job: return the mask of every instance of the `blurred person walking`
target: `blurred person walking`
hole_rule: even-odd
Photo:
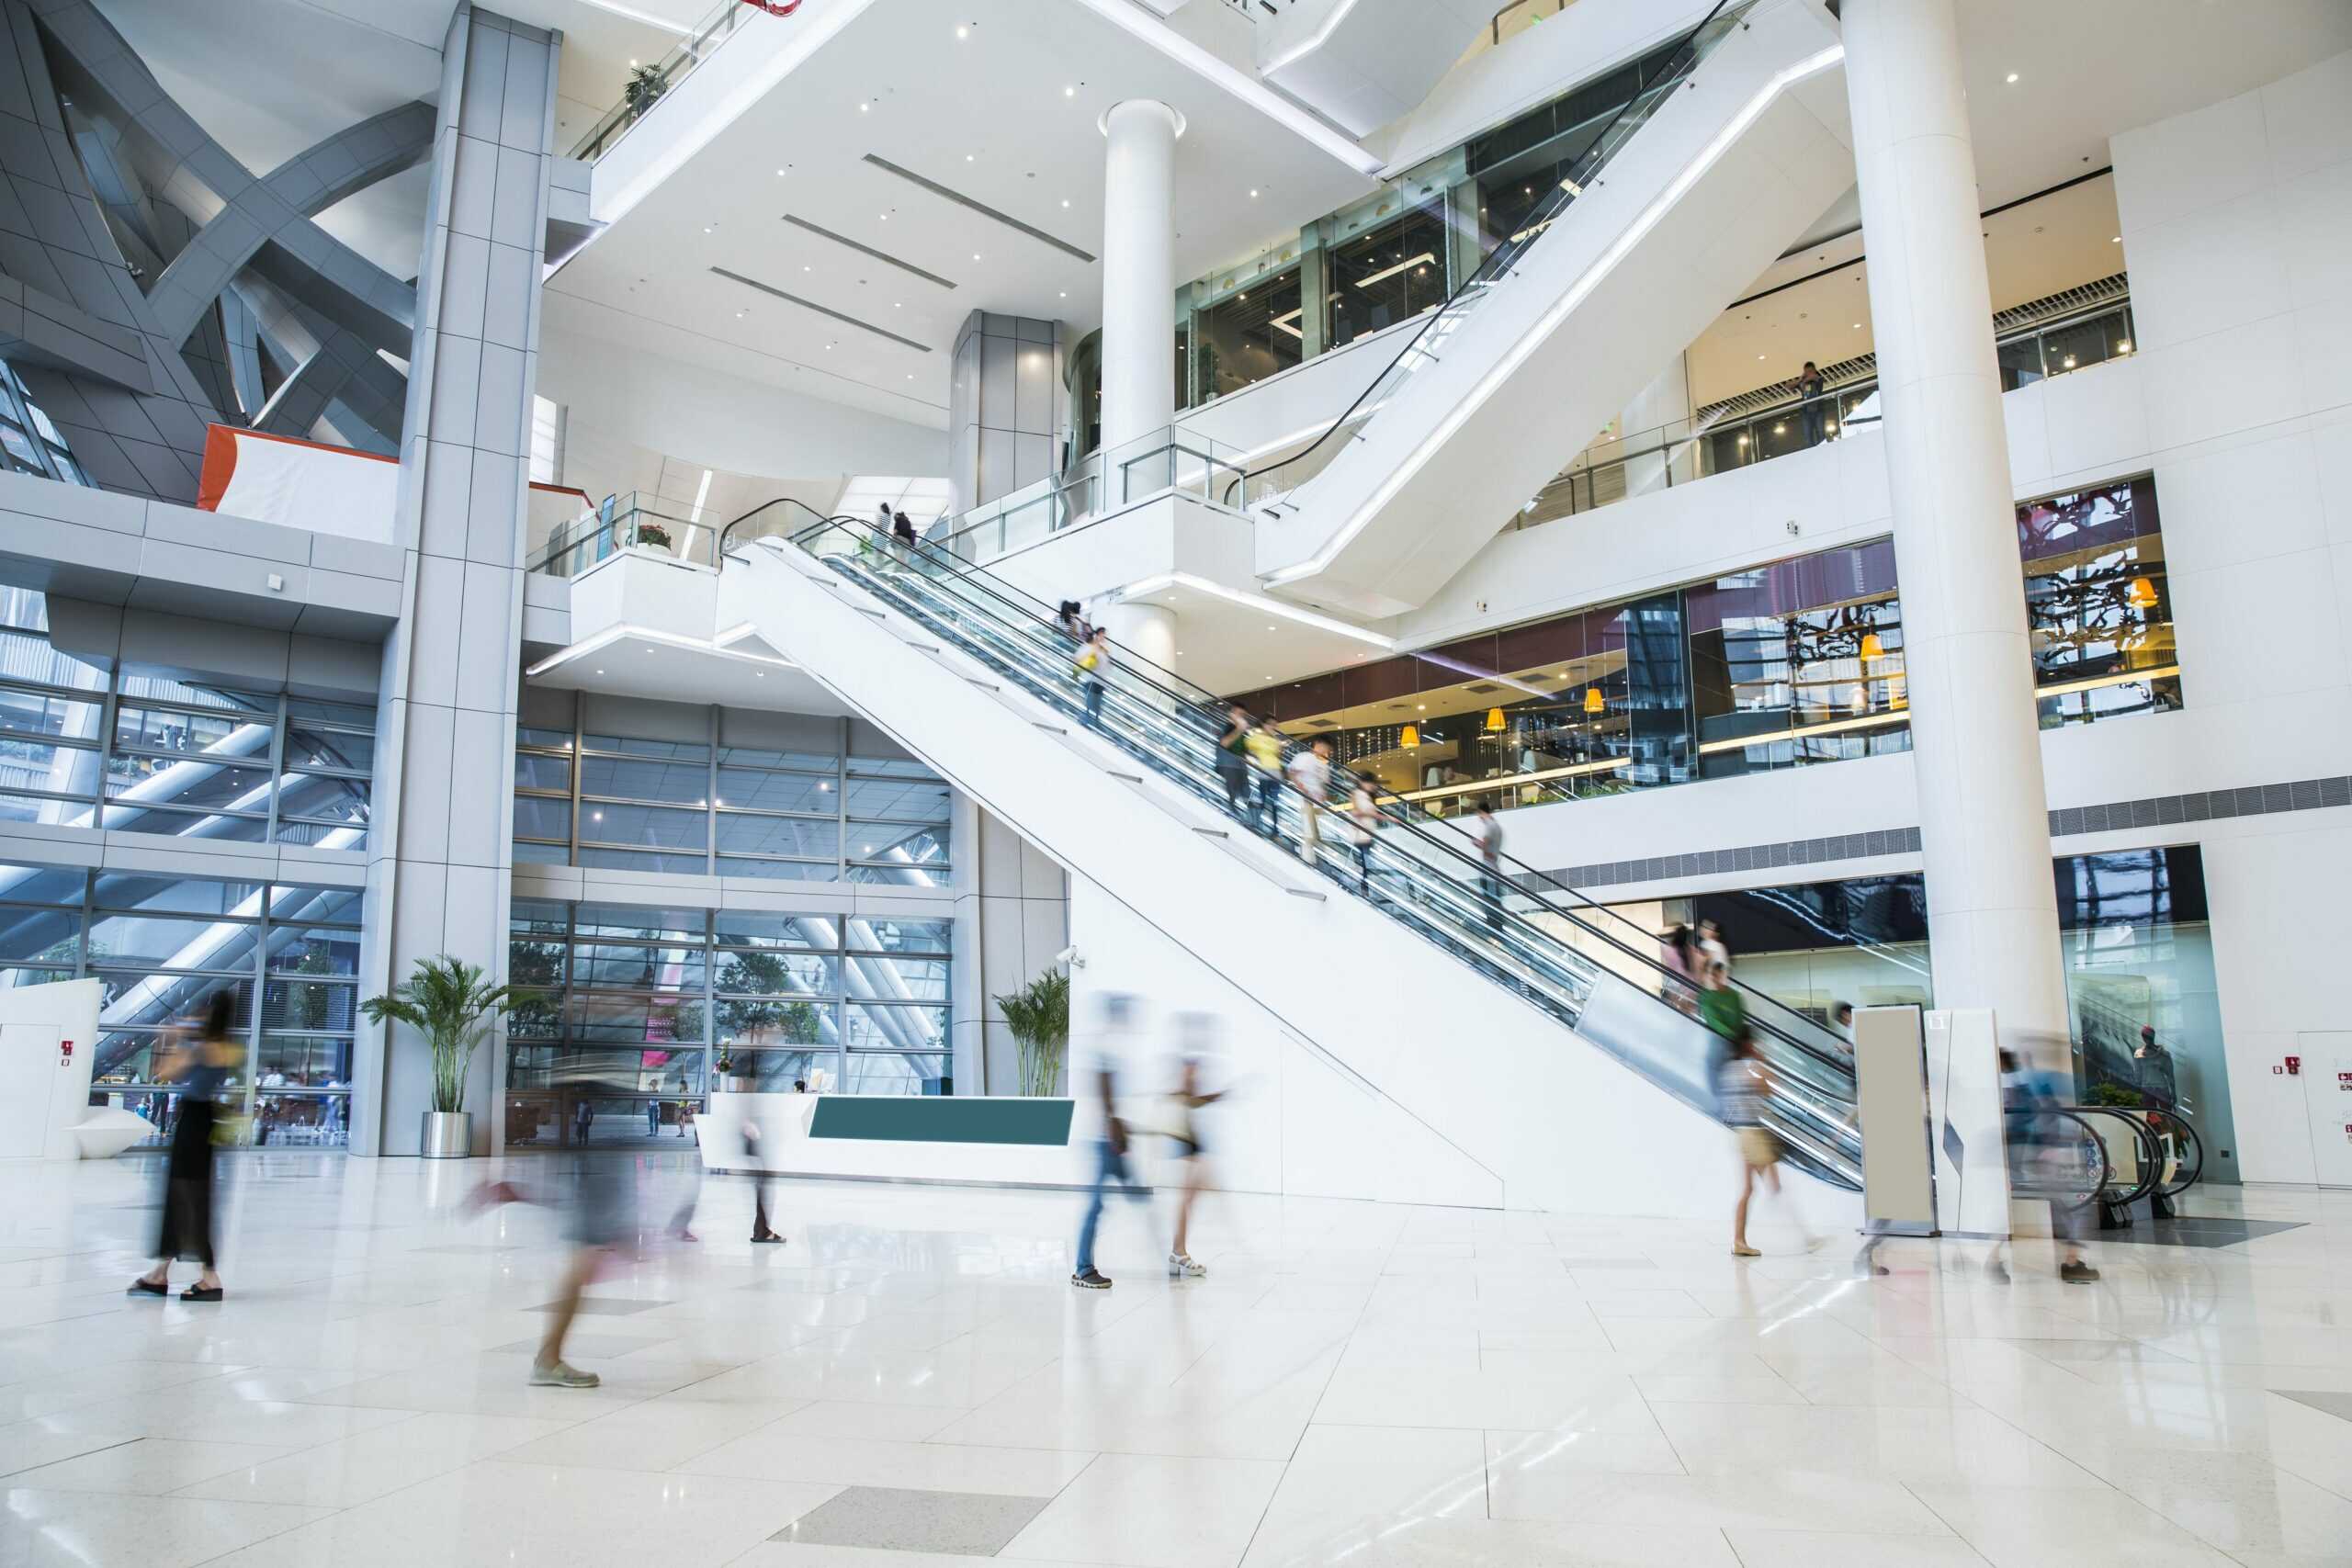
[[[1093,628],[1074,660],[1074,671],[1082,685],[1084,693],[1084,723],[1090,728],[1099,728],[1104,684],[1112,661],[1110,638],[1106,628]]]
[[[1735,1208],[1732,1255],[1743,1258],[1761,1256],[1747,1241],[1747,1226],[1753,1194],[1760,1178],[1769,1194],[1777,1199],[1782,1194],[1778,1170],[1783,1150],[1778,1138],[1764,1122],[1770,1082],[1769,1071],[1757,1055],[1752,1033],[1745,1026],[1729,1041],[1727,1054],[1717,1073],[1717,1094],[1723,1120],[1734,1132],[1742,1169],[1741,1190]],[[1819,1246],[1797,1218],[1808,1251]]]
[[[1300,857],[1310,868],[1317,864],[1321,843],[1319,819],[1328,803],[1331,744],[1328,738],[1317,738],[1310,745],[1295,750],[1288,763],[1288,780],[1301,798]]]
[[[1661,941],[1661,962],[1668,974],[1665,999],[1687,1015],[1697,1015],[1699,997],[1702,988],[1700,957],[1693,934],[1689,925],[1677,923]]]
[[[1279,839],[1279,795],[1283,783],[1282,751],[1283,740],[1281,733],[1268,719],[1257,718],[1245,741],[1250,767],[1258,773],[1258,794],[1257,811],[1259,829],[1269,837]]]
[[[1826,405],[1824,400],[1825,378],[1814,362],[1809,360],[1804,363],[1797,385],[1802,402],[1801,413],[1805,445],[1810,447],[1819,445],[1825,439]]]
[[[1247,816],[1248,773],[1249,765],[1247,745],[1252,721],[1247,711],[1238,704],[1229,707],[1227,728],[1216,741],[1216,770],[1226,793],[1227,807],[1238,817]]]
[[[1205,1014],[1184,1014],[1178,1019],[1181,1057],[1177,1084],[1170,1097],[1173,1114],[1170,1134],[1175,1156],[1182,1165],[1184,1172],[1167,1269],[1170,1278],[1201,1278],[1207,1271],[1188,1252],[1189,1224],[1194,1204],[1205,1179],[1206,1148],[1198,1111],[1224,1098],[1227,1091],[1205,1091],[1201,1085],[1199,1053],[1212,1041],[1214,1024]]]
[[[1359,875],[1359,896],[1368,896],[1373,851],[1381,819],[1381,815],[1368,782],[1359,778],[1352,791],[1347,811],[1349,839],[1356,855]]]
[[[200,1032],[193,1042],[171,1049],[154,1069],[156,1079],[177,1086],[178,1112],[172,1130],[164,1174],[164,1199],[153,1268],[129,1286],[128,1294],[161,1297],[167,1295],[169,1267],[176,1259],[193,1259],[200,1265],[199,1280],[179,1294],[184,1303],[219,1303],[225,1298],[214,1252],[214,1145],[216,1131],[224,1125],[224,1103],[244,1054],[233,1035],[235,992],[225,988],[209,998]]]
[[[1480,886],[1487,902],[1484,920],[1490,930],[1499,932],[1502,929],[1506,886],[1501,866],[1503,834],[1491,806],[1482,802],[1476,809],[1473,828],[1482,865]]]
[[[1137,1200],[1148,1200],[1148,1190],[1135,1181],[1127,1168],[1128,1128],[1118,1113],[1116,1077],[1120,1055],[1133,1034],[1135,1000],[1123,993],[1112,993],[1102,998],[1103,1023],[1091,1048],[1090,1073],[1095,1086],[1102,1116],[1102,1127],[1096,1149],[1096,1171],[1080,1231],[1071,1284],[1083,1289],[1108,1290],[1114,1282],[1095,1268],[1094,1248],[1106,1192],[1114,1182]]]

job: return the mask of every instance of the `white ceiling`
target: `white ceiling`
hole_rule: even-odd
[[[1364,176],[1075,0],[1030,0],[977,7],[968,0],[879,0],[559,273],[548,288],[571,302],[650,322],[676,354],[808,390],[808,373],[927,408],[932,423],[944,423],[949,356],[958,327],[972,309],[1067,321],[1080,333],[1100,319],[1101,268],[865,163],[871,152],[1100,257],[1104,149],[1097,117],[1120,99],[1149,96],[1173,104],[1189,121],[1176,155],[1176,277],[1182,279],[1245,254],[1373,188]],[[922,344],[910,347],[711,274],[715,265]],[[952,282],[951,289],[781,220],[787,212]]]

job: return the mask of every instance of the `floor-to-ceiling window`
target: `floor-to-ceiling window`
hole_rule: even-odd
[[[509,976],[524,995],[507,1020],[510,1046],[504,1111],[508,1145],[684,1139],[708,1092],[727,1079],[765,1093],[806,1089],[872,1094],[952,1093],[948,1014],[953,923],[944,918],[736,909],[703,910],[516,898],[513,904]]]
[[[36,590],[0,588],[0,819],[253,843],[275,842],[356,851],[367,848],[376,711],[371,703],[321,700],[158,672],[54,646],[45,596]]]
[[[247,1051],[232,1081],[232,1094],[248,1120],[239,1123],[243,1140],[260,1146],[342,1145],[346,1142],[360,942],[361,889],[10,864],[0,866],[0,987],[95,976],[102,985],[99,1032],[93,1055],[92,1103],[130,1109],[155,1122],[160,1142],[174,1110],[175,1091],[155,1077],[169,1031],[201,1014],[216,992],[235,997],[234,1026]]]

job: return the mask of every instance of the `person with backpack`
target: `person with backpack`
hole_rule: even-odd
[[[1099,728],[1105,680],[1112,661],[1110,639],[1106,629],[1093,628],[1074,660],[1074,667],[1084,691],[1084,722],[1090,728]]]
[[[1258,774],[1258,829],[1271,838],[1279,838],[1279,795],[1283,784],[1283,742],[1280,731],[1269,721],[1261,717],[1254,723],[1245,741],[1250,765]]]

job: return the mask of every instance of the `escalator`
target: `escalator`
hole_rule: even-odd
[[[1581,448],[1811,225],[1853,179],[1843,119],[1842,48],[1826,13],[1810,0],[1722,0],[1683,45],[1641,75],[1632,98],[1609,119],[1580,132],[1516,227],[1408,340],[1391,365],[1330,426],[1237,480],[1227,499],[1257,517],[1255,570],[1267,587],[1321,604],[1378,617],[1415,609],[1457,574],[1516,511],[1555,476],[1562,449]]]
[[[1626,1186],[1649,1188],[1661,1213],[1718,1207],[1726,1142],[1713,1122],[1715,1038],[1677,1002],[1679,983],[1656,962],[1656,937],[1507,859],[1491,878],[1468,837],[1449,823],[1418,820],[1392,796],[1363,867],[1326,817],[1326,852],[1311,866],[1292,852],[1305,826],[1298,796],[1284,791],[1271,843],[1228,812],[1213,766],[1224,703],[1121,649],[1104,678],[1100,725],[1089,728],[1069,642],[1048,606],[929,546],[901,547],[852,518],[788,530],[780,502],[722,540],[721,607],[1002,819],[1254,999],[1286,1029],[1499,1175],[1511,1202],[1566,1209],[1597,1188],[1622,1207]],[[1860,1188],[1850,1063],[1828,1030],[1753,991],[1746,1003],[1772,1079],[1769,1118],[1796,1167],[1834,1189]],[[1335,768],[1335,795],[1354,783]]]

